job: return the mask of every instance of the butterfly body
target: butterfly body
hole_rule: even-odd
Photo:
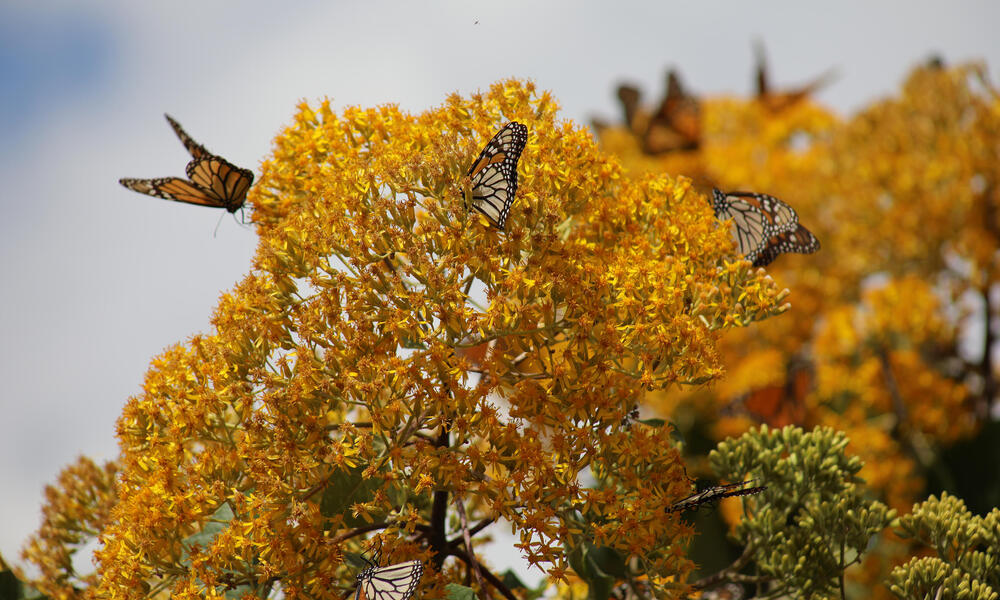
[[[780,254],[789,252],[810,253],[817,251],[820,245],[816,237],[798,222],[798,216],[794,209],[776,197],[748,192],[723,192],[714,188],[712,205],[716,218],[720,220],[732,219],[732,234],[740,252],[756,267],[766,266]]]
[[[401,563],[382,567],[372,565],[360,572],[357,576],[357,589],[354,600],[408,600],[415,591],[423,571],[423,564],[418,560],[413,560]]]
[[[238,167],[221,157],[213,154],[192,139],[174,119],[165,115],[172,128],[192,157],[185,170],[188,179],[177,177],[169,177],[149,179],[121,178],[118,182],[127,188],[140,193],[179,202],[226,209],[229,213],[234,213],[242,207],[247,193],[253,182],[254,176],[252,171]]]
[[[510,122],[496,134],[484,148],[466,175],[467,183],[471,191],[470,198],[471,208],[481,213],[498,229],[504,229],[510,209],[515,199],[517,187],[517,166],[520,155],[527,143],[527,129],[522,123]]]
[[[700,492],[691,495],[675,503],[668,508],[668,512],[677,512],[685,510],[696,509],[701,506],[725,498],[757,494],[765,490],[766,486],[747,487],[756,480],[748,480],[731,484],[710,487]]]

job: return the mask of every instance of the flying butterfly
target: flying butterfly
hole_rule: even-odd
[[[381,567],[372,564],[357,575],[357,589],[354,600],[408,600],[414,593],[423,571],[423,564],[418,560],[412,560],[402,563]]]
[[[466,184],[471,193],[468,197],[472,208],[481,213],[497,228],[503,230],[511,207],[515,199],[517,187],[517,166],[519,158],[527,142],[527,129],[522,123],[510,122],[497,133],[484,148],[466,175]]]
[[[676,151],[695,150],[699,147],[701,139],[701,129],[700,102],[698,98],[685,90],[677,72],[672,69],[667,72],[667,89],[666,94],[657,112],[651,116],[641,144],[645,153],[653,155]]]
[[[765,490],[766,486],[747,487],[756,480],[748,480],[741,482],[718,486],[714,486],[689,496],[673,504],[668,508],[666,512],[678,512],[686,510],[696,509],[700,506],[726,498],[757,494]]]
[[[714,188],[712,205],[716,218],[720,220],[732,219],[732,234],[740,252],[756,267],[762,267],[773,261],[779,254],[792,252],[808,254],[817,251],[820,247],[819,241],[804,227],[798,223],[798,216],[794,209],[779,199],[769,195],[746,192],[723,192]]]
[[[765,386],[752,388],[746,393],[736,397],[723,409],[723,413],[748,417],[760,423],[779,429],[787,425],[804,425],[808,415],[806,400],[814,385],[814,368],[808,360],[793,357],[788,363],[781,380]]]
[[[775,114],[785,110],[809,98],[812,94],[832,81],[836,76],[836,70],[829,70],[807,84],[799,88],[782,91],[776,91],[770,87],[767,62],[763,44],[759,40],[753,45],[756,59],[756,75],[757,101],[770,113]]]
[[[219,156],[213,154],[192,139],[174,119],[165,114],[169,123],[192,157],[186,168],[187,179],[172,177],[148,179],[121,178],[118,183],[136,192],[175,201],[224,209],[233,214],[242,207],[254,177],[253,172],[236,166]]]

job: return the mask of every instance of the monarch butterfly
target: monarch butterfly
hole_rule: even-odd
[[[651,118],[643,138],[643,150],[648,154],[657,154],[681,150],[693,150],[699,147],[701,136],[700,103],[698,98],[686,92],[676,71],[672,69],[667,72],[667,89],[666,94],[657,112]]]
[[[677,512],[686,510],[695,509],[705,504],[726,498],[756,494],[766,490],[766,486],[745,487],[755,482],[755,480],[748,480],[743,482],[711,487],[691,495],[675,503],[668,508],[666,512]]]
[[[826,85],[836,77],[836,70],[830,70],[824,73],[809,83],[799,88],[781,92],[772,90],[769,84],[768,69],[763,44],[757,40],[754,45],[756,61],[756,73],[757,99],[770,113],[778,113],[804,100],[820,88]]]
[[[714,188],[712,205],[716,218],[721,220],[732,219],[732,233],[741,254],[756,267],[762,267],[773,261],[780,254],[789,252],[812,253],[820,249],[819,241],[804,227],[798,223],[797,212],[781,200],[769,195],[745,192],[723,192]]]
[[[413,560],[379,568],[374,564],[357,574],[357,589],[354,600],[408,600],[414,593],[423,571],[423,564],[418,560]]]
[[[517,166],[520,155],[527,143],[527,129],[522,123],[510,122],[497,133],[484,148],[466,175],[466,179],[471,189],[471,207],[484,215],[497,228],[503,230],[511,207],[515,199],[517,184]]]
[[[807,407],[805,401],[813,386],[814,373],[811,363],[802,359],[794,358],[787,364],[784,380],[775,384],[752,389],[747,393],[734,398],[725,411],[730,414],[747,414],[756,420],[777,428],[789,425],[803,425],[807,417]]]
[[[234,213],[242,207],[254,177],[252,171],[238,167],[219,156],[214,155],[192,139],[174,119],[165,114],[169,123],[192,157],[186,168],[187,180],[177,177],[145,179],[121,178],[118,183],[129,189],[148,195],[181,202],[212,207],[225,208],[229,213]]]

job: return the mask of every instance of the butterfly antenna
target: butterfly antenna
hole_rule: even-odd
[[[213,233],[213,238],[217,237],[217,232],[221,224],[222,218],[223,220],[224,215],[220,215],[219,219],[217,222],[217,224]]]
[[[236,217],[236,213],[231,213],[234,219],[240,226],[244,228],[248,228],[248,224],[245,219],[245,215],[243,211],[243,207],[240,207],[240,217],[238,218]]]

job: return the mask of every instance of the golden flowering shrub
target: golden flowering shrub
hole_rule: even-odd
[[[791,291],[787,314],[728,333],[719,340],[728,377],[710,389],[651,394],[648,401],[690,433],[707,431],[714,440],[739,434],[755,424],[794,417],[803,427],[828,426],[848,434],[850,450],[866,464],[859,474],[888,506],[905,513],[931,490],[959,490],[981,512],[994,505],[1000,486],[988,468],[969,474],[967,465],[999,451],[990,414],[997,414],[996,297],[1000,274],[1000,97],[982,76],[983,66],[967,65],[946,69],[934,63],[915,69],[895,96],[875,103],[846,120],[805,101],[775,115],[758,102],[730,98],[702,100],[702,140],[698,151],[682,156],[697,166],[677,171],[679,157],[638,156],[628,136],[613,128],[602,132],[603,147],[621,156],[625,167],[638,178],[649,172],[700,172],[700,186],[771,193],[791,204],[823,245],[816,255],[783,255],[766,269]],[[889,568],[908,548],[884,541],[876,550]],[[864,574],[855,573],[869,589],[888,572],[864,565]],[[750,409],[774,398],[773,413]]]
[[[529,84],[507,80],[472,98],[449,97],[444,105],[413,116],[391,106],[333,112],[329,103],[300,107],[293,123],[280,134],[249,199],[260,240],[251,273],[218,303],[211,332],[174,346],[153,361],[140,395],[129,401],[117,425],[121,448],[118,500],[100,533],[97,581],[86,593],[94,598],[281,596],[291,598],[341,598],[356,576],[344,557],[379,546],[387,562],[419,557],[428,567],[421,584],[421,598],[442,598],[446,582],[469,581],[481,591],[508,589],[476,554],[474,545],[500,517],[517,532],[524,557],[558,579],[599,559],[631,557],[629,575],[660,594],[682,589],[691,566],[680,545],[690,530],[663,509],[690,491],[668,429],[630,417],[646,390],[711,380],[722,372],[717,333],[780,313],[784,295],[767,276],[732,258],[732,243],[688,181],[663,175],[627,178],[616,160],[599,151],[586,131],[556,117],[556,102]],[[465,208],[460,181],[481,146],[509,119],[526,124],[531,136],[520,161],[518,198],[504,233]]]
[[[117,500],[115,485],[117,466],[113,461],[100,466],[86,457],[82,457],[61,471],[56,484],[46,486],[42,525],[36,533],[29,538],[22,553],[22,558],[30,562],[39,573],[32,583],[37,591],[54,600],[70,600],[82,597],[82,591],[97,583],[96,573],[78,573],[79,563],[90,564],[85,551],[96,533],[106,526],[111,511]],[[74,565],[74,557],[82,559]]]

